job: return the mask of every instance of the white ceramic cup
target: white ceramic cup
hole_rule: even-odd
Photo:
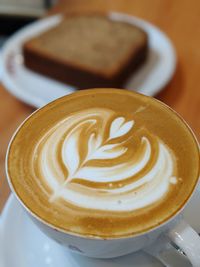
[[[31,212],[19,198],[11,184],[8,175],[7,175],[9,183],[11,189],[30,217],[37,226],[48,236],[56,241],[63,246],[69,248],[70,250],[89,257],[100,258],[112,258],[128,254],[142,249],[157,258],[167,266],[173,267],[178,266],[188,266],[188,260],[177,252],[174,247],[174,259],[170,259],[170,256],[166,256],[165,252],[172,249],[171,241],[180,248],[186,254],[193,266],[200,267],[200,238],[193,228],[182,219],[182,214],[186,204],[179,213],[170,218],[167,222],[147,232],[131,237],[109,238],[97,238],[85,237],[74,234],[70,234],[60,230],[49,224],[44,221]],[[189,199],[187,203],[189,203]]]
[[[30,209],[24,204],[17,194],[11,182],[7,169],[7,158],[10,145],[9,144],[6,159],[6,172],[9,185],[12,191],[18,200],[20,202],[36,225],[46,234],[57,242],[73,251],[89,257],[100,258],[112,258],[128,254],[142,249],[156,257],[167,266],[182,266],[187,261],[186,257],[181,257],[178,262],[183,262],[183,264],[173,265],[174,264],[168,263],[170,260],[163,256],[165,251],[172,248],[171,244],[172,242],[182,250],[187,256],[193,266],[200,267],[200,238],[190,225],[187,224],[182,218],[183,210],[190,201],[192,194],[182,208],[166,222],[144,233],[127,237],[111,238],[89,237],[67,232],[56,227],[46,222],[39,217],[32,213]],[[196,187],[193,191],[193,195],[196,189],[197,191],[198,180],[196,181]],[[10,142],[11,143],[15,136],[15,133]],[[175,248],[173,252],[177,254]],[[16,132],[21,128],[19,127]]]

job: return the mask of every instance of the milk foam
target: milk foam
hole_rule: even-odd
[[[53,127],[45,134],[36,147],[33,159],[33,166],[40,169],[40,174],[42,179],[51,190],[53,194],[49,194],[49,201],[54,202],[61,198],[67,202],[83,208],[114,211],[129,211],[143,208],[156,202],[163,198],[170,188],[170,184],[175,184],[177,179],[174,175],[175,171],[175,162],[174,157],[170,149],[159,138],[148,133],[144,134],[140,133],[137,127],[137,122],[132,118],[127,119],[125,115],[117,113],[108,109],[98,108],[100,109],[89,109],[75,113],[60,122]],[[132,146],[137,139],[137,144]]]

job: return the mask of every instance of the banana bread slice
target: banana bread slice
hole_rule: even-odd
[[[80,89],[92,87],[117,87],[122,86],[131,73],[146,59],[148,48],[148,39],[147,35],[142,29],[125,22],[113,20],[107,16],[98,14],[88,15],[77,15],[68,15],[55,27],[31,39],[24,43],[23,48],[24,60],[25,66],[36,72],[75,86]]]

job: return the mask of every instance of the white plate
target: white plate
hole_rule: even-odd
[[[63,249],[60,245],[56,243],[43,234],[32,222],[13,196],[11,195],[4,208],[2,216],[0,216],[0,267],[15,267],[13,266],[22,267],[42,267],[46,266],[51,267],[120,267],[162,267],[163,265],[154,258],[143,252],[139,252],[113,259],[107,260],[99,260],[81,256]],[[190,202],[185,209],[184,213],[184,217],[197,232],[200,233],[200,216],[199,212],[200,192],[200,185],[197,192],[193,196]],[[170,254],[170,260],[174,261],[175,254]],[[190,266],[192,265],[187,263],[183,266]],[[172,266],[180,266],[179,264]]]
[[[76,89],[70,85],[66,85],[33,72],[24,67],[23,63],[22,48],[22,44],[27,40],[41,32],[46,30],[58,24],[62,19],[62,15],[56,15],[33,23],[27,26],[13,35],[5,44],[2,55],[3,63],[3,72],[2,81],[5,86],[11,93],[24,102],[36,107],[40,107],[53,100],[64,95],[74,92]],[[150,53],[147,62],[131,77],[129,81],[123,88],[134,89],[141,93],[152,96],[159,92],[168,82],[172,77],[175,70],[176,58],[174,49],[168,37],[156,27],[145,21],[132,16],[114,12],[110,13],[110,17],[116,20],[126,21],[132,24],[135,24],[144,29],[148,33]]]

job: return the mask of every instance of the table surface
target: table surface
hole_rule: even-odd
[[[138,1],[128,0],[61,0],[48,12],[47,16],[58,12],[89,11],[107,11],[112,10],[126,13],[146,19],[157,26],[171,38],[177,52],[178,63],[176,72],[172,80],[161,93],[159,93],[156,97],[166,103],[183,116],[183,117],[189,124],[196,134],[198,139],[200,138],[200,86],[198,85],[200,77],[200,18],[199,20],[200,0],[194,0],[191,1],[185,0],[170,1],[166,0],[142,0]],[[17,127],[34,109],[18,100],[7,92],[0,83],[0,98],[1,102],[0,107],[0,182],[0,212],[9,194],[9,189],[6,181],[4,164],[6,151],[8,143],[13,133]]]

